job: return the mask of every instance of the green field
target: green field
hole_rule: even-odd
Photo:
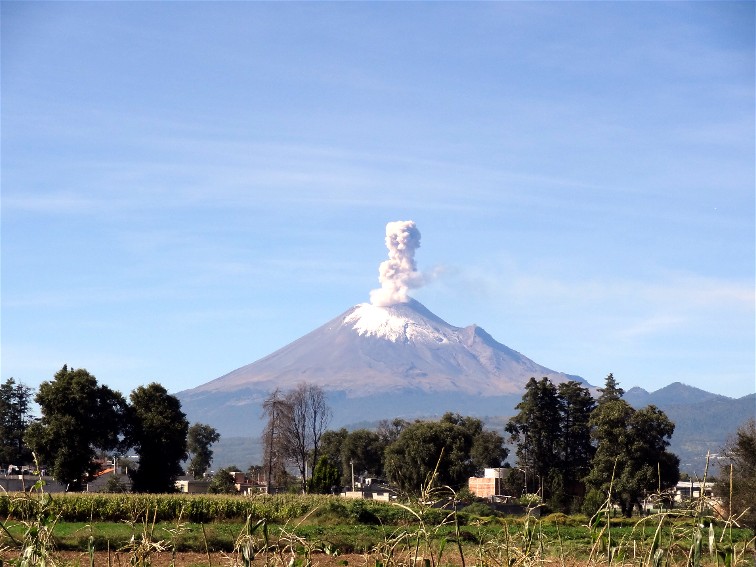
[[[518,565],[549,557],[605,564],[621,560],[623,564],[648,565],[753,565],[754,532],[694,510],[676,510],[633,519],[555,515],[546,516],[500,517],[479,504],[469,508],[477,513],[416,504],[393,504],[328,496],[267,495],[249,496],[72,494],[50,496],[7,494],[0,497],[1,543],[6,559],[32,548],[42,554],[56,550],[125,550],[134,556],[147,551],[240,553],[244,548],[257,554],[288,549],[290,554],[305,557],[312,553],[364,554],[385,567],[398,557],[423,557],[435,564]]]

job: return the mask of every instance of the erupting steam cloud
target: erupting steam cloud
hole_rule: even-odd
[[[370,302],[376,306],[385,306],[409,301],[408,291],[412,288],[417,288],[423,284],[422,275],[416,270],[414,258],[415,251],[420,245],[420,233],[416,226],[414,221],[395,221],[387,223],[385,243],[389,251],[389,259],[381,263],[379,267],[379,280],[382,288],[370,291]]]

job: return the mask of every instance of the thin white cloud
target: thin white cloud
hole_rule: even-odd
[[[2,201],[2,206],[6,213],[17,211],[45,214],[98,214],[107,202],[84,193],[74,193],[69,191],[55,192],[30,192],[15,194],[6,189]],[[113,208],[112,200],[108,207]]]
[[[635,321],[625,321],[625,326],[616,330],[615,335],[621,339],[630,339],[630,340],[655,336],[679,329],[685,325],[687,321],[684,317],[668,315],[653,315],[646,318]]]
[[[739,329],[748,320],[752,321],[756,310],[756,291],[751,280],[726,279],[679,273],[661,273],[654,279],[617,278],[560,274],[552,271],[533,273],[509,261],[500,272],[491,266],[464,270],[445,270],[432,286],[441,288],[441,295],[469,294],[490,305],[493,311],[523,318],[519,324],[527,325],[531,319],[544,317],[561,321],[569,320],[571,326],[595,333],[597,340],[604,341],[608,334],[622,341],[679,332],[686,335],[692,333],[707,333],[712,321],[737,320]]]

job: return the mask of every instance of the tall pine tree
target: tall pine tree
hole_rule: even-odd
[[[518,467],[524,470],[526,481],[526,492],[540,492],[545,483],[551,478],[554,467],[559,465],[560,456],[561,406],[557,389],[546,377],[539,380],[532,378],[528,381],[522,400],[516,407],[518,414],[511,418],[505,428],[511,440],[517,444],[516,454]],[[542,494],[543,499],[550,497],[550,488],[546,486],[546,494]]]
[[[0,385],[0,465],[13,464],[18,466],[31,463],[32,455],[30,450],[24,441],[25,432],[32,420],[30,410],[32,389],[22,383],[18,383],[11,377]]]
[[[591,440],[590,416],[596,404],[589,390],[575,380],[557,385],[561,415],[559,463],[558,477],[562,491],[558,502],[551,503],[565,512],[573,511],[580,505],[583,492],[582,478],[588,473],[595,450]]]

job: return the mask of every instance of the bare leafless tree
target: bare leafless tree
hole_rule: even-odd
[[[290,418],[290,408],[280,389],[276,388],[263,402],[263,416],[267,421],[262,436],[264,452],[265,474],[269,494],[273,492],[275,487],[286,479],[286,462],[289,452],[289,444],[287,434],[287,424]]]
[[[307,491],[307,478],[308,465],[311,471],[318,457],[321,437],[326,430],[331,418],[332,413],[327,403],[325,393],[319,386],[302,382],[284,397],[289,410],[284,428],[287,445],[287,455],[296,465],[301,475],[303,492]]]
[[[720,481],[714,485],[715,492],[722,500],[731,517],[738,517],[740,523],[756,530],[756,421],[752,418],[744,422],[728,440],[722,451],[723,459],[720,463]]]
[[[332,417],[332,413],[330,408],[327,403],[326,396],[323,390],[319,387],[315,386],[310,386],[308,390],[310,417],[310,430],[312,450],[312,463],[313,469],[318,460],[322,435],[327,429]]]
[[[379,421],[377,431],[379,437],[384,444],[388,445],[396,441],[403,430],[411,424],[402,418],[395,418],[391,420],[385,419]]]

